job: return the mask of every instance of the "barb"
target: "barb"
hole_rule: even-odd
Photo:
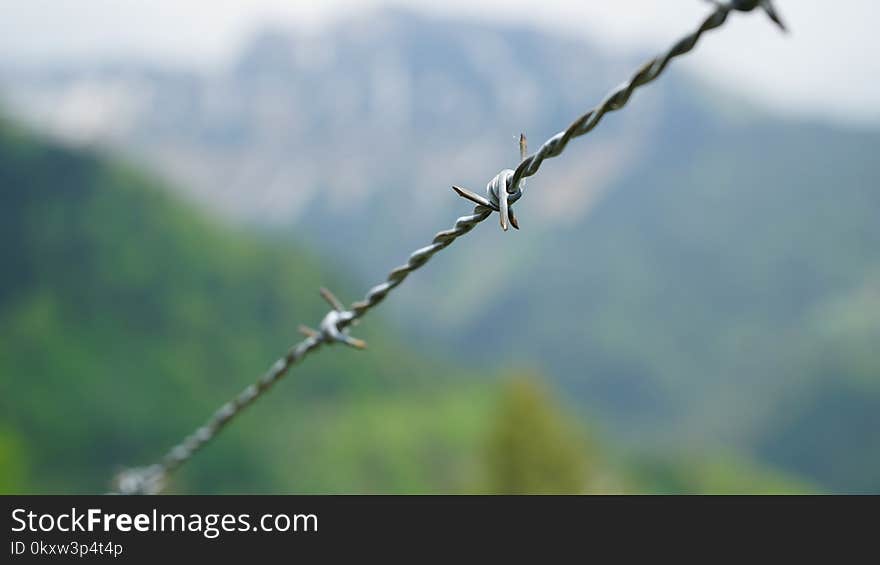
[[[238,415],[286,375],[291,367],[325,344],[340,343],[359,349],[367,347],[365,341],[349,336],[349,329],[387,297],[388,293],[402,283],[410,274],[424,265],[436,254],[470,231],[494,212],[498,212],[502,229],[507,230],[509,224],[518,229],[519,225],[511,207],[523,194],[524,179],[537,173],[544,160],[557,156],[564,150],[571,139],[585,135],[594,129],[606,113],[618,110],[627,103],[635,89],[656,79],[673,59],[692,50],[704,33],[721,26],[733,10],[748,12],[760,7],[784,30],[782,22],[769,0],[733,0],[726,2],[711,1],[715,8],[695,32],[682,38],[665,53],[647,62],[625,83],[613,91],[595,108],[580,117],[565,130],[551,137],[533,154],[526,157],[526,138],[520,135],[520,163],[516,169],[503,169],[487,185],[487,196],[483,197],[461,187],[453,186],[456,193],[476,204],[473,212],[457,219],[453,227],[437,233],[430,244],[413,252],[405,264],[392,270],[385,281],[371,288],[362,300],[354,303],[347,310],[331,292],[322,288],[320,294],[332,306],[317,330],[300,325],[300,330],[306,337],[275,362],[265,374],[216,411],[203,425],[172,449],[157,463],[144,467],[127,469],[115,477],[116,494],[157,494],[163,490],[169,475],[198,452]]]

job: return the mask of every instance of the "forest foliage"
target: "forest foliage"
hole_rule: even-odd
[[[324,284],[346,298],[356,292],[346,274],[296,245],[221,224],[171,196],[162,183],[113,158],[41,141],[9,124],[0,124],[0,469],[0,492],[102,492],[122,467],[150,463],[227,399],[255,378],[296,339],[296,325],[318,321],[325,308],[315,291]],[[538,376],[478,374],[430,351],[410,351],[378,314],[357,329],[371,346],[365,353],[338,347],[311,357],[179,473],[171,484],[171,492],[633,492],[671,492],[807,490],[811,485],[757,465],[741,454],[684,456],[680,453],[636,454],[618,451]]]

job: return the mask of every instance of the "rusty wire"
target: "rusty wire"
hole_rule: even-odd
[[[572,139],[585,135],[597,126],[605,114],[623,108],[637,88],[654,80],[665,70],[672,59],[690,52],[699,41],[703,34],[724,24],[731,11],[748,12],[760,7],[781,29],[785,28],[770,0],[732,0],[724,2],[709,0],[715,7],[694,32],[683,37],[665,52],[642,65],[631,78],[609,93],[600,104],[578,118],[566,129],[549,138],[534,154],[526,156],[524,135],[520,139],[521,161],[516,169],[504,169],[488,182],[485,198],[461,187],[453,186],[456,193],[476,204],[472,213],[458,218],[452,228],[437,233],[430,244],[413,252],[406,263],[392,270],[385,281],[371,288],[362,301],[354,302],[348,310],[329,290],[321,289],[321,296],[332,306],[316,330],[301,325],[300,330],[306,337],[292,347],[256,381],[218,409],[204,424],[167,452],[159,462],[148,466],[127,469],[115,476],[115,494],[157,494],[164,489],[168,476],[208,443],[239,414],[285,376],[291,367],[325,344],[341,343],[359,349],[366,348],[366,343],[349,334],[350,327],[377,305],[411,273],[424,265],[436,254],[470,231],[494,212],[498,212],[502,229],[507,230],[509,224],[518,229],[519,225],[511,205],[522,197],[524,179],[536,174],[544,160],[560,155]]]

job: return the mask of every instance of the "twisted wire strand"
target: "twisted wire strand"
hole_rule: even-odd
[[[344,340],[345,336],[335,335],[334,328],[337,332],[344,330],[378,304],[412,272],[426,264],[432,256],[453,243],[455,239],[469,232],[478,224],[490,216],[493,210],[482,206],[476,206],[472,214],[458,218],[453,228],[436,233],[431,244],[412,253],[407,263],[392,270],[386,281],[370,289],[363,300],[353,304],[351,311],[330,310],[322,323],[322,332],[315,332],[291,347],[285,355],[277,360],[261,378],[241,391],[238,395],[218,409],[205,423],[166,453],[158,463],[144,467],[125,470],[116,477],[116,494],[158,494],[164,489],[167,478],[172,472],[192,457],[223,430],[232,420],[285,376],[291,367],[325,344]]]
[[[489,217],[494,209],[479,205],[474,208],[473,214],[458,218],[452,229],[442,231],[435,235],[430,245],[417,250],[410,255],[407,263],[392,270],[387,277],[386,281],[370,289],[363,300],[352,304],[353,320],[360,318],[384,299],[390,291],[403,282],[409,274],[426,264],[435,254],[449,246],[458,238],[468,233],[481,222]]]
[[[286,374],[290,368],[325,343],[322,335],[315,335],[308,337],[291,347],[283,357],[278,359],[262,377],[244,389],[237,395],[218,409],[205,423],[166,453],[158,463],[146,467],[129,469],[119,474],[116,479],[117,494],[157,494],[164,489],[166,479],[169,474],[192,457],[209,442],[240,413],[266,392]]]
[[[715,10],[706,17],[702,23],[694,32],[683,37],[664,53],[643,64],[630,78],[608,94],[600,104],[578,118],[565,129],[548,139],[536,152],[522,160],[515,170],[507,189],[512,194],[519,185],[520,181],[536,174],[545,160],[560,155],[572,139],[585,135],[594,129],[606,114],[623,108],[627,103],[636,89],[653,81],[660,76],[672,60],[693,50],[705,33],[723,25],[732,10],[749,11],[761,7],[783,30],[785,29],[769,1],[751,1],[736,0],[728,2],[714,2]]]
[[[692,50],[705,32],[722,26],[732,10],[749,11],[761,6],[778,22],[768,0],[732,0],[724,3],[714,1],[715,9],[702,23],[696,31],[682,38],[663,54],[645,63],[630,79],[614,90],[596,107],[577,119],[566,129],[550,138],[533,154],[523,159],[515,170],[504,169],[487,184],[487,199],[456,189],[460,195],[478,202],[471,214],[458,218],[452,228],[437,233],[430,244],[413,252],[406,263],[392,270],[385,281],[371,288],[362,300],[355,302],[348,311],[327,291],[321,291],[333,308],[325,316],[318,331],[304,328],[307,337],[293,346],[256,381],[218,409],[206,422],[165,454],[159,462],[148,466],[127,469],[115,476],[115,494],[157,494],[164,489],[168,476],[192,457],[223,430],[237,416],[285,376],[291,367],[325,344],[342,343],[361,349],[365,343],[348,335],[348,329],[383,300],[413,272],[425,265],[433,256],[473,229],[496,211],[504,218],[509,206],[522,195],[521,187],[524,179],[537,173],[544,160],[557,156],[564,150],[571,139],[585,135],[594,129],[605,114],[623,108],[637,88],[654,80],[662,73],[672,59]],[[506,186],[506,198],[499,198],[499,186]]]

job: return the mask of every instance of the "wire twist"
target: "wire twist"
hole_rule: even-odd
[[[470,231],[494,212],[498,212],[502,228],[506,230],[508,224],[519,227],[511,205],[521,198],[524,179],[536,174],[544,160],[557,156],[563,152],[570,140],[587,134],[597,126],[605,114],[623,108],[637,88],[654,80],[662,73],[672,59],[691,51],[704,33],[723,25],[732,10],[747,12],[760,7],[781,27],[785,29],[769,0],[732,0],[727,2],[712,1],[716,8],[702,23],[696,31],[682,38],[663,54],[645,63],[630,79],[614,90],[596,107],[578,118],[566,129],[551,137],[533,154],[525,157],[525,138],[520,139],[521,161],[515,170],[503,169],[487,185],[486,198],[460,187],[452,186],[458,194],[476,204],[472,214],[458,218],[452,228],[437,233],[430,244],[413,252],[405,264],[391,270],[385,281],[371,288],[363,299],[354,303],[347,310],[327,289],[321,289],[321,295],[332,306],[317,330],[302,326],[299,330],[307,336],[273,364],[265,374],[216,411],[205,424],[168,451],[159,462],[148,466],[127,469],[115,477],[115,494],[157,494],[164,489],[169,475],[192,457],[221,432],[224,427],[286,375],[291,367],[325,344],[341,343],[359,349],[366,348],[366,343],[349,335],[349,329],[382,301],[413,272],[425,265],[433,256]]]

